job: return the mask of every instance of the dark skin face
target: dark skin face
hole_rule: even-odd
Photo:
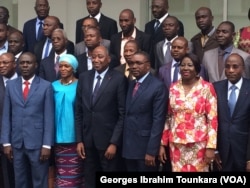
[[[59,28],[59,24],[56,19],[53,19],[53,17],[48,17],[44,19],[43,30],[45,36],[50,37],[51,37],[53,31],[57,28]]]
[[[103,46],[99,46],[97,47],[93,50],[92,57],[93,68],[99,73],[101,73],[106,70],[109,65],[109,64],[111,60],[111,59],[106,48]]]
[[[240,55],[232,54],[227,58],[227,59],[225,63],[225,74],[228,80],[233,84],[237,83],[241,78],[243,74],[244,70],[244,62],[241,60],[243,59],[238,56]]]
[[[5,9],[1,8],[0,9],[0,23],[4,23],[7,24],[8,22],[9,16],[6,11]]]
[[[0,23],[0,46],[1,46],[6,42],[8,34],[7,26],[3,23]]]
[[[131,11],[127,10],[123,11],[122,11],[119,17],[119,24],[123,33],[124,36],[131,36],[133,32],[134,28],[134,27],[136,20],[133,16]]]
[[[0,56],[0,75],[4,76],[8,78],[11,78],[14,74],[16,69],[16,65],[14,55],[10,53],[5,53],[1,55]]]
[[[87,29],[87,31],[85,33],[84,37],[84,41],[86,45],[89,49],[93,49],[98,46],[99,46],[101,41],[101,37],[95,29],[89,28],[91,29]]]
[[[86,3],[87,9],[89,13],[92,17],[95,17],[100,11],[100,9],[102,5],[101,0],[86,0]]]
[[[49,4],[47,0],[36,0],[36,3],[34,8],[39,19],[42,20],[46,18],[49,14],[49,10],[50,10]]]
[[[68,80],[67,79],[72,77],[74,72],[74,71],[71,65],[67,62],[60,62],[59,67],[60,74],[62,79]]]
[[[54,49],[57,54],[60,54],[65,51],[66,47],[67,39],[66,39],[61,31],[55,31],[57,30],[53,31],[51,38],[52,40],[52,45]]]
[[[211,13],[208,8],[203,7],[203,8],[198,9],[195,14],[195,18],[197,27],[199,28],[204,35],[209,33],[212,29],[213,15],[212,17]]]
[[[180,73],[183,81],[184,80],[189,81],[193,80],[197,78],[197,73],[195,69],[194,65],[191,59],[187,57],[186,57],[181,61],[180,68]]]
[[[19,59],[19,67],[22,77],[26,80],[28,80],[34,76],[37,68],[37,64],[36,59],[34,55],[30,53],[25,53],[21,55]]]
[[[22,50],[23,52],[24,45],[24,41],[23,37],[20,33],[16,32],[12,33],[11,33],[8,38],[8,51],[14,54],[15,55],[21,52]]]
[[[131,73],[137,80],[144,76],[146,74],[150,71],[150,64],[149,60],[147,60],[145,56],[141,54],[135,54],[130,58],[132,59],[128,62],[129,68],[129,69]]]
[[[232,29],[230,25],[226,23],[223,23],[219,25],[216,30],[216,38],[219,45],[222,49],[226,49],[228,47],[233,44],[233,40],[234,40],[235,33]]]
[[[136,44],[131,42],[127,42],[124,47],[124,57],[127,63],[128,62],[130,61],[132,56],[139,50],[137,45]]]
[[[163,31],[165,38],[166,38],[170,41],[172,39],[176,36],[178,35],[179,28],[178,21],[175,19],[170,17],[169,19],[168,17],[163,21],[162,26]]]
[[[82,25],[82,29],[84,34],[86,32],[88,28],[93,27],[99,28],[97,27],[99,26],[95,24],[97,23],[92,20],[94,19],[84,19]]]
[[[152,0],[151,7],[152,15],[153,13],[154,18],[159,19],[163,16],[168,12],[168,4],[166,4],[165,0]]]
[[[179,59],[182,59],[183,56],[184,58],[184,56],[188,51],[189,50],[188,47],[188,41],[180,37],[181,38],[177,38],[172,42],[171,55],[177,62],[181,60]]]

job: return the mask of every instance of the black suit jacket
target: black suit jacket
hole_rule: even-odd
[[[34,47],[34,53],[37,59],[38,65],[39,65],[42,59],[43,49],[46,42],[46,38],[36,43]],[[67,52],[69,54],[75,55],[74,54],[74,43],[72,41],[68,40],[68,42],[66,46]],[[52,46],[52,50],[51,48],[50,54],[54,54],[55,52]]]
[[[79,78],[79,75],[84,72],[87,71],[88,71],[87,63],[87,59],[86,52],[77,56],[76,57],[78,61],[78,66],[76,74],[76,77]],[[118,66],[119,64],[119,62],[114,55],[110,54],[111,58],[111,61],[109,65],[109,68],[113,68]]]
[[[227,97],[228,93],[228,79],[224,80],[213,83],[217,94],[218,102],[218,133],[217,148],[222,161],[222,165],[223,169],[227,169],[227,164],[228,158],[232,158],[234,162],[238,167],[241,166],[241,170],[245,171],[246,162],[250,160],[250,80],[243,78],[243,81],[236,104],[232,117],[230,115],[230,110],[229,110]]]
[[[23,30],[23,34],[25,43],[25,47],[24,51],[28,51],[33,53],[34,51],[34,47],[36,42],[38,42],[36,38],[36,24],[37,18],[32,18],[34,19],[28,20],[28,21],[24,23]],[[61,23],[60,23],[60,28],[64,29],[63,28],[63,24]],[[43,38],[41,40],[45,39],[45,36],[43,36]]]
[[[76,124],[77,142],[83,142],[85,148],[90,148],[95,146],[99,150],[106,150],[109,144],[114,144],[120,146],[121,142],[125,109],[125,105],[127,85],[127,81],[125,76],[119,72],[111,69],[109,69],[106,74],[101,84],[98,94],[96,98],[96,102],[92,105],[92,97],[93,85],[95,70],[87,71],[81,74],[78,83],[76,98]]]
[[[142,51],[144,51],[148,53],[150,52],[150,35],[147,34],[141,31],[136,28],[136,36],[135,40],[138,41],[139,47]],[[121,43],[122,37],[122,32],[119,32],[111,37],[110,50],[111,53],[115,55],[118,60],[120,60]]]
[[[112,35],[117,33],[118,31],[117,22],[113,19],[110,18],[102,14],[101,15],[99,22],[99,25],[102,38],[105,39],[110,40]],[[75,38],[75,42],[76,44],[82,41],[84,37],[82,29],[82,24],[83,20],[89,17],[89,16],[82,18],[76,21],[76,30],[75,34],[76,34]]]

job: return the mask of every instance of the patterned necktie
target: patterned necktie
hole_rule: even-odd
[[[235,91],[237,88],[237,86],[233,85],[230,87],[231,91],[228,102],[228,104],[230,111],[231,117],[232,115],[235,107],[236,101],[236,95]]]
[[[225,65],[224,64],[224,56],[226,52],[222,50],[219,50],[218,59],[218,66],[219,74],[220,78],[223,72],[224,68]]]
[[[27,97],[29,92],[29,83],[30,85],[29,81],[24,81],[25,86],[23,90],[23,97],[25,101]]]
[[[40,41],[42,39],[43,35],[43,22],[41,21],[40,20],[39,25],[37,36],[37,41]]]
[[[174,68],[173,81],[173,83],[177,81],[178,80],[178,76],[179,70],[178,63],[175,63]]]
[[[60,57],[59,55],[56,57],[56,61],[54,67],[56,74],[58,74],[59,70],[59,61]]]
[[[136,82],[136,83],[133,90],[132,96],[134,97],[136,94],[140,85],[140,82]]]
[[[96,82],[92,97],[92,104],[94,104],[96,100],[96,97],[98,93],[98,91],[100,87],[101,80],[101,76],[99,75],[95,78],[97,78],[97,82]]]
[[[155,23],[154,28],[155,32],[156,32],[160,25],[160,21],[158,20],[156,20]]]
[[[172,58],[173,59],[171,55],[171,51],[170,46],[171,46],[171,42],[167,42],[166,46],[167,44],[167,49],[164,57],[165,61],[165,63],[169,63],[172,62]]]

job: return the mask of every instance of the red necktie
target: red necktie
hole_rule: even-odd
[[[132,96],[134,97],[136,94],[140,85],[140,82],[136,82],[136,83],[133,90]]]
[[[24,81],[25,86],[23,92],[23,97],[25,101],[27,97],[29,92],[29,83],[30,85],[29,81]]]

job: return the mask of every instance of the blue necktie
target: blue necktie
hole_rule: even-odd
[[[231,117],[232,115],[235,107],[236,101],[236,95],[235,90],[238,88],[234,85],[233,85],[230,87],[231,91],[229,98],[228,104],[230,111]]]
[[[40,20],[39,25],[37,36],[37,41],[40,41],[42,39],[43,35],[43,22],[41,21]]]
[[[178,79],[178,73],[179,71],[178,64],[177,62],[174,66],[175,68],[174,69],[173,82],[173,83],[177,81]]]
[[[49,51],[50,53],[49,48],[50,50],[51,39],[48,38],[47,43],[45,49],[44,57],[42,58],[45,58],[49,56]]]
[[[96,82],[94,90],[92,96],[92,104],[94,104],[95,103],[97,94],[100,87],[101,76],[99,75],[95,78],[97,78],[97,82]]]

